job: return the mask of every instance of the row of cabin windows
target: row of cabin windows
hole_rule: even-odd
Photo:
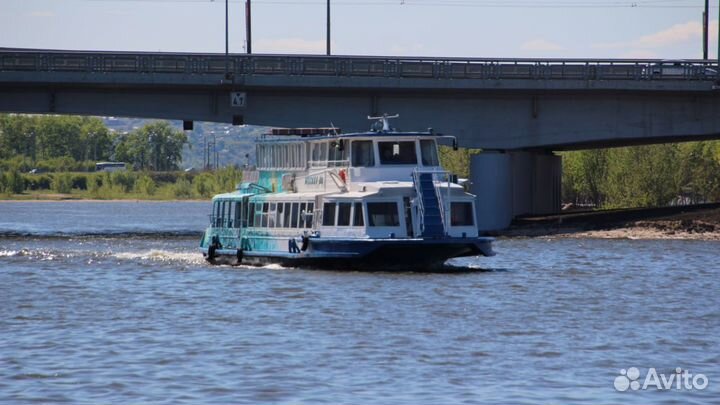
[[[363,213],[363,203],[359,202],[328,202],[323,204],[323,226],[365,226],[365,219]],[[400,225],[398,206],[395,202],[367,202],[368,226],[373,227],[391,227]]]
[[[281,143],[277,144],[257,144],[256,155],[258,159],[258,166],[266,168],[301,169],[306,167],[307,160],[305,145],[302,143]]]
[[[415,141],[377,141],[379,159],[381,165],[418,165],[418,160]],[[351,162],[353,167],[370,167],[375,166],[375,155],[372,141],[352,141],[352,157]],[[420,154],[422,165],[427,166],[439,166],[439,161],[434,140],[420,140]]]
[[[323,226],[364,226],[363,205],[361,202],[325,202],[323,208]]]
[[[253,227],[276,228],[312,228],[313,220],[314,202],[258,202],[256,203],[250,202],[247,217],[247,227]]]
[[[241,228],[241,219],[243,216],[241,211],[242,205],[239,201],[227,200],[222,200],[220,201],[215,201],[213,205],[213,213],[211,217],[211,222],[213,227],[237,228]]]
[[[359,202],[328,202],[323,204],[323,226],[364,226],[363,208],[363,204]],[[397,202],[367,202],[368,222],[369,227],[395,227],[400,225],[400,220]],[[451,202],[451,226],[474,226],[474,212],[471,202]]]
[[[358,140],[350,142],[349,148],[343,140],[327,142],[310,142],[309,158],[307,160],[305,144],[299,143],[257,144],[258,166],[262,168],[304,169],[308,160],[315,162],[328,162],[332,165],[340,165],[350,159],[352,167],[372,167],[376,165],[374,142],[370,140]],[[415,141],[377,141],[378,156],[382,165],[418,165],[418,159]],[[439,161],[435,140],[419,140],[420,162],[425,166],[439,166]],[[352,151],[348,158],[348,149]]]
[[[248,207],[246,221],[242,221],[243,215],[241,202],[237,201],[214,201],[213,213],[211,222],[215,227],[238,228],[242,226],[255,227],[282,228],[312,228],[314,206],[313,202],[277,202],[250,203]],[[363,203],[359,202],[326,202],[323,206],[323,226],[364,226]],[[391,227],[400,225],[398,207],[396,202],[367,202],[367,222],[370,227]],[[451,226],[474,226],[474,214],[471,202],[452,202],[450,211],[451,217]]]

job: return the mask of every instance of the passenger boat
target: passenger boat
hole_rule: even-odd
[[[446,137],[431,130],[424,132],[400,132],[390,128],[389,117],[367,117],[376,121],[369,132],[343,134],[336,128],[273,129],[272,133],[258,139],[256,146],[257,167],[243,172],[243,181],[236,191],[214,196],[209,226],[201,239],[200,251],[210,263],[255,264],[279,263],[283,266],[344,269],[427,271],[438,269],[450,258],[479,255],[493,256],[492,238],[479,236],[475,216],[475,196],[466,192],[439,164],[437,140]]]

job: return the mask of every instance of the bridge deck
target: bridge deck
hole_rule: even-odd
[[[283,76],[289,85],[331,87],[339,84],[364,87],[448,88],[455,90],[465,88],[519,88],[586,89],[590,88],[624,90],[710,90],[718,77],[717,61],[689,60],[552,59],[452,58],[362,56],[270,55],[224,54],[125,52],[63,51],[0,48],[0,82],[67,82],[70,77],[82,77],[82,81],[88,83],[106,82],[147,85],[149,81],[156,84],[205,85],[219,85],[276,86]]]

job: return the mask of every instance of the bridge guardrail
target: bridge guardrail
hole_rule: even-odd
[[[567,80],[714,80],[718,78],[718,63],[701,60],[639,60],[539,59],[423,58],[356,56],[273,55],[258,55],[232,54],[227,58],[222,54],[202,54],[59,51],[0,49],[0,72],[57,72],[102,73],[178,74],[189,75],[223,75],[228,72],[237,75],[269,75],[371,77],[498,80],[505,79]]]

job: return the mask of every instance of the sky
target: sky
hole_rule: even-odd
[[[332,0],[332,53],[340,55],[367,55],[538,58],[630,58],[693,59],[702,57],[702,24],[703,0]],[[0,47],[88,50],[195,52],[225,52],[224,20],[225,0],[0,0]],[[326,0],[252,0],[253,53],[325,54]],[[245,53],[244,0],[230,0],[230,52]],[[717,56],[718,1],[711,1],[711,58]]]

